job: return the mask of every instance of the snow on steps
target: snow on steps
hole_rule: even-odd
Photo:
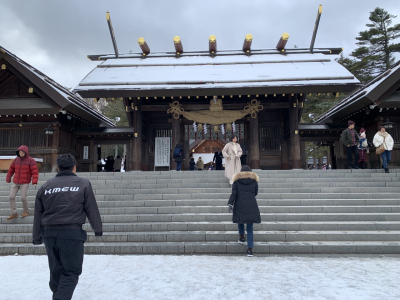
[[[254,225],[255,253],[400,253],[400,169],[387,174],[379,170],[323,170],[317,171],[256,171],[260,177],[258,201],[262,215],[263,224]],[[221,171],[203,172],[169,172],[91,173],[78,174],[91,180],[104,223],[104,237],[95,238],[88,224],[83,227],[90,232],[88,241],[85,245],[85,251],[92,254],[177,253],[243,253],[247,247],[237,243],[236,224],[232,224],[226,205],[230,192],[229,184]],[[5,184],[5,174],[0,174],[0,254],[45,254],[44,246],[34,246],[30,243],[33,217],[6,221],[9,211],[9,184]],[[35,191],[32,186],[28,194],[29,207],[33,213]],[[39,186],[56,174],[40,174]],[[19,198],[16,206],[21,209]]]

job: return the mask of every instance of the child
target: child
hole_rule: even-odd
[[[195,170],[195,166],[196,164],[193,157],[190,159],[189,166],[190,164],[190,171],[194,171]]]
[[[359,162],[359,167],[362,169],[366,169],[367,167],[367,153],[369,153],[369,147],[371,147],[373,145],[367,141],[366,137],[366,133],[364,128],[361,128],[360,131],[360,137],[358,145],[359,159],[358,164]]]

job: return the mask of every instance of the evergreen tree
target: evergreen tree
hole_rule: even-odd
[[[346,67],[345,63],[349,63],[348,67],[349,71],[353,71],[353,73],[360,81],[364,82],[368,81],[394,64],[394,58],[393,53],[400,50],[400,43],[393,42],[400,37],[400,23],[390,27],[394,18],[398,17],[390,14],[382,8],[377,7],[374,11],[370,12],[369,20],[372,22],[365,25],[369,28],[367,30],[359,32],[359,36],[355,39],[359,42],[355,43],[360,46],[351,53],[351,56],[355,57],[356,61],[344,61],[342,64]],[[354,71],[358,69],[358,73]]]
[[[333,94],[329,94],[321,93],[320,95],[316,94],[308,95],[306,96],[303,110],[301,119],[301,123],[314,123],[318,118],[320,116],[336,104],[346,96],[342,93],[337,97]]]

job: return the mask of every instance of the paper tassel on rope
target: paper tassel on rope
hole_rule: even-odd
[[[221,132],[224,136],[225,132],[225,129],[223,124],[221,124]]]
[[[236,126],[234,121],[232,124],[232,128],[233,132],[236,132]]]
[[[204,124],[204,134],[207,134],[207,124]]]
[[[227,131],[232,131],[232,126],[229,122],[227,125]]]
[[[198,124],[198,130],[201,131],[203,130],[203,125],[202,124]]]
[[[196,134],[197,130],[197,126],[195,121],[193,124],[193,130]]]

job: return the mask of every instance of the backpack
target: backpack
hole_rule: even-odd
[[[182,152],[181,148],[177,147],[174,149],[173,157],[174,155],[174,158],[181,156]]]

